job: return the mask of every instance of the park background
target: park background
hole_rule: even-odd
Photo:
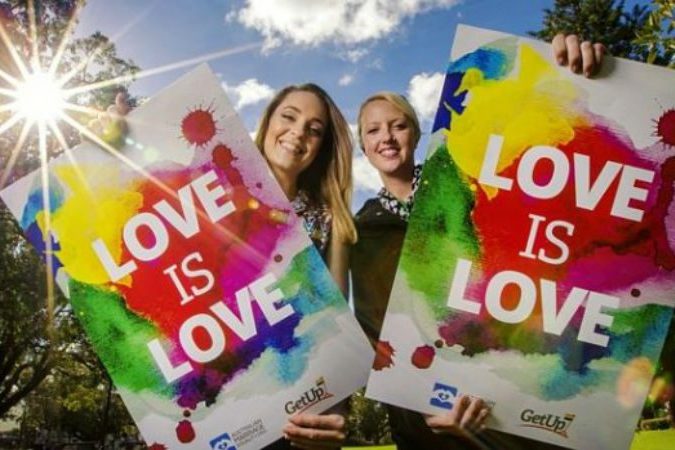
[[[335,1],[115,0],[34,0],[40,44],[48,55],[66,32],[69,18],[78,17],[62,70],[76,66],[80,58],[91,57],[72,82],[85,84],[135,73],[137,81],[113,84],[80,96],[77,102],[102,109],[111,103],[116,92],[127,89],[133,102],[141,102],[207,59],[250,133],[254,134],[261,111],[276,91],[285,85],[313,81],[329,91],[354,129],[360,101],[377,90],[392,90],[407,95],[421,118],[423,130],[430,130],[455,29],[461,23],[549,40],[558,31],[579,34],[588,39],[605,43],[614,55],[666,66],[675,67],[675,36],[673,28],[674,0],[630,1],[602,0],[369,0]],[[135,446],[138,432],[65,302],[57,293],[53,307],[46,306],[47,290],[43,268],[3,205],[0,210],[0,448],[79,448]],[[655,429],[638,433],[633,449],[657,449],[675,445],[672,414],[675,332],[671,332],[663,352],[661,367],[651,368],[656,378],[637,429]],[[354,444],[387,444],[389,439],[383,408],[356,395],[350,419]],[[15,162],[9,159],[21,128],[19,124],[0,134],[0,178],[6,184],[39,166],[36,141],[29,136]],[[0,14],[19,50],[30,47],[27,0],[0,0]],[[354,211],[381,187],[378,177],[355,148],[354,173],[355,182]],[[63,128],[68,145],[79,141],[79,133]],[[416,156],[423,160],[427,138],[425,133]],[[48,151],[52,157],[60,153],[60,146],[52,140]],[[82,114],[77,119],[85,124],[92,117]],[[0,111],[0,124],[7,119]]]

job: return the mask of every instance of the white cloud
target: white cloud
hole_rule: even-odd
[[[354,145],[354,151],[352,163],[352,169],[354,188],[355,192],[359,191],[368,196],[376,194],[382,188],[382,183],[377,171],[368,161],[363,152],[359,147],[357,133],[357,125],[349,123],[349,127]]]
[[[346,1],[324,0],[246,0],[245,5],[236,12],[236,19],[246,27],[258,30],[265,37],[265,48],[269,49],[279,45],[284,41],[303,46],[315,46],[329,42],[351,45],[380,39],[397,30],[405,19],[436,8],[451,8],[462,0],[352,0]],[[231,21],[234,16],[231,11],[227,16]],[[358,53],[354,53],[353,57],[363,57]]]
[[[408,92],[408,98],[410,102],[415,109],[421,122],[430,121],[434,118],[438,105],[444,80],[444,74],[438,72],[430,74],[423,72],[412,77],[409,83]]]
[[[375,194],[381,189],[382,185],[379,175],[375,168],[369,163],[362,150],[357,145],[354,149],[354,155],[352,163],[352,168],[354,187],[354,191],[363,191]]]
[[[364,57],[369,54],[369,50],[365,48],[354,48],[341,52],[340,55],[341,58],[350,62],[355,63],[359,61]]]
[[[259,82],[256,78],[251,78],[237,85],[230,86],[225,82],[222,83],[222,87],[234,103],[234,108],[238,110],[248,105],[252,105],[272,98],[274,94],[274,90],[270,86]]]
[[[351,84],[354,80],[354,76],[351,74],[345,74],[338,79],[338,84],[341,86],[347,86]]]
[[[384,63],[382,59],[378,57],[370,61],[367,65],[367,67],[377,70],[381,71],[384,70]]]

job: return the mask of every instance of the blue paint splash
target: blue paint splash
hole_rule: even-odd
[[[472,53],[468,54],[449,64],[442,92],[441,99],[436,117],[433,125],[432,132],[442,129],[450,129],[452,112],[463,114],[467,91],[458,92],[466,71],[470,69],[480,69],[485,79],[500,79],[512,70],[517,50],[516,40],[512,37],[495,42],[489,47],[481,48]]]

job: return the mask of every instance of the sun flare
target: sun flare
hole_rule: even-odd
[[[15,109],[17,113],[30,122],[44,123],[56,120],[61,116],[66,105],[66,96],[65,92],[54,78],[47,73],[37,71],[30,74],[17,86],[16,93],[16,104]]]
[[[107,46],[103,44],[95,48],[80,60],[66,64],[63,59],[84,2],[78,0],[57,46],[40,52],[39,39],[40,31],[36,17],[35,0],[27,0],[27,8],[29,45],[21,51],[22,46],[13,42],[8,31],[0,19],[0,51],[4,52],[0,61],[0,138],[5,142],[13,142],[11,150],[7,153],[8,147],[0,147],[0,189],[4,188],[12,178],[13,170],[24,147],[36,148],[40,163],[39,176],[44,212],[44,235],[45,255],[54,254],[51,231],[51,210],[48,161],[50,157],[62,152],[74,162],[69,144],[60,127],[66,125],[136,170],[143,172],[135,163],[82,123],[90,119],[99,119],[105,112],[82,104],[78,97],[106,87],[118,87],[139,79],[235,54],[260,48],[263,44],[258,42],[218,51],[154,68],[113,77],[89,83],[76,83],[75,78],[85,71],[89,64],[106,51]],[[54,306],[54,259],[46,256],[46,294],[49,330],[52,326]],[[18,70],[9,70],[9,64]]]

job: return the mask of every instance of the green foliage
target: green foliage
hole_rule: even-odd
[[[643,52],[646,52],[646,62],[654,64],[665,65],[675,69],[675,24],[674,20],[675,0],[652,0],[652,9],[643,27],[638,30],[634,43],[642,48]]]
[[[624,1],[608,0],[555,0],[553,8],[545,8],[543,26],[541,30],[529,33],[542,40],[551,41],[556,34],[560,33],[580,35],[581,39],[604,43],[612,55],[636,59],[639,54],[639,49],[633,42],[636,36],[636,31],[642,28],[646,22],[648,15],[648,6],[636,6],[631,10],[626,12]]]
[[[353,394],[351,398],[350,409],[350,413],[348,417],[348,426],[349,434],[348,441],[350,445],[385,445],[391,443],[390,428],[386,408],[381,403],[368,399],[364,396],[363,389]]]
[[[675,7],[675,0],[653,0],[648,5],[636,5],[628,11],[623,0],[555,0],[553,7],[545,9],[542,29],[529,33],[539,39],[550,41],[557,33],[578,34],[582,39],[605,44],[610,54],[659,65],[675,67],[675,42],[673,18],[673,11]]]
[[[49,430],[52,434],[72,436],[84,441],[102,441],[107,433],[120,434],[125,431],[135,434],[135,426],[119,396],[115,393],[110,379],[87,343],[81,339],[73,341],[63,353],[49,376],[25,399],[21,424],[26,446],[30,445],[42,430]],[[81,336],[78,324],[71,318],[61,326],[68,326],[76,336]]]
[[[51,370],[54,360],[54,335],[50,331],[48,325],[49,316],[45,302],[44,268],[35,253],[23,239],[17,225],[3,206],[0,210],[0,284],[0,366],[0,417],[5,414],[27,394],[36,387]],[[57,304],[62,304],[59,297]]]

